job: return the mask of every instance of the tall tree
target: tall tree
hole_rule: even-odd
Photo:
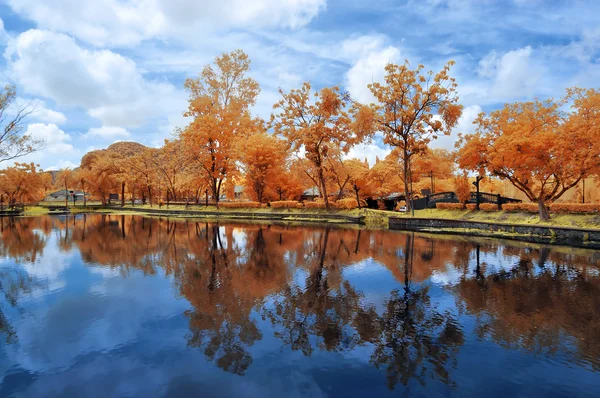
[[[205,178],[209,183],[213,198],[218,206],[222,185],[229,175],[235,169],[238,153],[238,147],[251,132],[260,129],[261,122],[251,117],[250,108],[255,102],[260,90],[258,83],[247,75],[250,69],[250,59],[241,49],[230,53],[221,55],[215,59],[214,65],[207,65],[197,78],[186,80],[185,87],[189,94],[189,106],[185,116],[194,118],[192,122],[179,134],[184,142],[190,159],[198,164]]]
[[[371,183],[369,178],[369,170],[368,163],[355,159],[349,159],[344,162],[344,167],[348,174],[349,178],[349,183],[354,191],[359,208],[361,207],[360,200],[360,196],[365,197],[371,195]]]
[[[304,83],[300,89],[292,89],[288,94],[281,90],[282,99],[273,106],[279,112],[271,115],[271,125],[277,134],[282,134],[288,141],[292,149],[296,151],[304,149],[306,158],[312,162],[317,170],[319,186],[327,208],[329,208],[326,179],[326,163],[332,148],[338,148],[342,153],[347,153],[352,146],[362,141],[370,132],[363,122],[362,118],[365,113],[362,106],[355,104],[350,111],[355,114],[356,118],[354,124],[350,114],[347,109],[350,103],[349,95],[340,92],[338,87],[324,88],[314,94],[315,100],[311,101],[311,87],[310,83]]]
[[[454,78],[450,77],[449,72],[454,62],[449,62],[442,70],[435,74],[431,71],[424,73],[424,65],[420,65],[415,69],[411,69],[407,60],[403,65],[389,64],[385,67],[386,75],[383,83],[373,83],[368,86],[375,98],[376,102],[372,107],[375,114],[373,119],[376,129],[384,134],[384,143],[399,149],[401,154],[405,198],[409,199],[410,185],[412,178],[412,157],[425,151],[432,140],[442,135],[449,135],[462,113],[462,106],[458,104],[457,85]],[[406,204],[410,206],[408,199]]]
[[[245,185],[251,189],[257,201],[262,203],[269,188],[274,188],[273,185],[276,180],[279,173],[283,172],[287,155],[285,142],[267,133],[261,132],[250,137],[246,144],[243,152],[241,156],[241,160],[243,164],[245,180]]]
[[[14,86],[6,85],[4,89],[0,89],[0,162],[11,160],[21,157],[44,148],[45,141],[34,137],[23,132],[23,125],[27,116],[31,113],[31,109],[24,108],[18,109],[14,109],[16,98],[16,91]]]
[[[518,189],[526,195],[529,200],[538,204],[539,216],[542,221],[550,220],[547,204],[556,200],[586,177],[597,170],[600,163],[600,93],[594,90],[571,89],[564,99],[557,101],[553,100],[524,102],[508,104],[501,109],[486,115],[481,113],[475,122],[477,128],[475,133],[462,136],[457,144],[459,166],[464,169],[476,171],[482,174],[487,173],[509,181]],[[571,113],[567,114],[560,109],[565,103],[573,98]]]

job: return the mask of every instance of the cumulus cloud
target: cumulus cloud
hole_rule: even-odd
[[[41,165],[44,170],[56,170],[67,167],[73,168],[78,167],[82,152],[74,147],[72,136],[59,128],[56,124],[50,123],[32,123],[27,126],[25,134],[30,135],[34,138],[44,140],[46,144],[45,148],[40,151],[32,153],[18,159],[19,162],[32,162]]]
[[[373,36],[363,36],[342,42],[342,47],[341,54],[346,57],[350,58],[355,57],[351,67],[346,74],[346,87],[354,99],[360,102],[367,103],[373,102],[374,98],[367,86],[370,83],[382,81],[385,74],[385,67],[389,62],[398,63],[400,59],[400,50],[392,46],[385,46],[385,37],[380,35]]]
[[[469,134],[475,132],[475,126],[473,122],[482,111],[482,109],[478,104],[465,107],[456,127],[452,131],[451,135],[439,137],[431,142],[430,146],[433,148],[437,148],[451,150],[455,150],[454,145],[457,139],[457,134]]]
[[[89,115],[98,119],[107,125],[119,125],[127,127],[137,127],[154,117],[160,108],[162,114],[175,111],[180,112],[185,97],[182,92],[169,83],[146,80],[133,60],[108,50],[95,51],[82,48],[69,36],[42,30],[28,30],[10,42],[5,54],[12,77],[21,84],[28,93],[53,99],[57,104],[80,106],[87,110]]]
[[[172,38],[188,40],[201,33],[205,35],[207,31],[221,31],[232,28],[271,28],[275,27],[296,29],[307,24],[326,7],[326,0],[224,0],[216,2],[209,0],[87,0],[84,7],[69,0],[8,0],[9,5],[21,16],[35,22],[42,28],[70,34],[82,40],[97,46],[133,46],[146,39],[159,38]]]
[[[92,128],[84,135],[87,137],[96,137],[108,140],[113,140],[119,138],[129,138],[131,135],[129,131],[121,127],[111,126],[103,126],[98,128]]]
[[[71,136],[60,129],[57,125],[52,123],[48,124],[38,123],[28,124],[28,126],[25,134],[34,137],[34,138],[43,140],[47,143],[44,151],[53,154],[61,154],[65,152],[71,151],[75,148],[69,143],[71,140]]]
[[[357,145],[350,150],[348,154],[343,157],[346,159],[350,159],[355,158],[361,160],[367,159],[368,162],[371,167],[375,164],[377,158],[381,160],[385,158],[391,151],[389,147],[381,147],[374,143],[367,143],[363,144]]]
[[[46,102],[39,99],[35,99],[30,101],[20,100],[23,106],[31,110],[30,117],[41,122],[50,123],[58,125],[64,125],[67,121],[67,117],[62,113],[48,108]]]
[[[108,125],[118,125],[128,127],[137,127],[156,115],[159,108],[163,114],[171,112],[181,112],[182,102],[186,99],[182,92],[169,83],[146,80],[134,61],[121,55],[107,50],[93,51],[79,47],[73,39],[63,34],[39,30],[28,30],[10,42],[5,54],[12,77],[21,84],[28,93],[53,99],[57,104],[79,106],[87,110],[88,114]]]

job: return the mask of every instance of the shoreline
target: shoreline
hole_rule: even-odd
[[[85,206],[70,207],[68,212],[51,212],[44,206],[29,207],[22,216],[33,216],[40,215],[93,213],[123,215],[144,215],[152,217],[165,217],[212,220],[287,223],[291,224],[353,226],[360,228],[400,230],[428,233],[473,236],[507,239],[526,242],[600,249],[600,216],[596,213],[586,214],[555,215],[550,223],[540,223],[535,215],[521,213],[429,210],[417,211],[414,218],[408,214],[382,210],[364,209],[324,211],[324,209],[220,208],[199,206],[162,208],[143,206],[104,206],[94,204]]]
[[[573,227],[536,225],[523,225],[492,222],[436,218],[424,218],[390,217],[389,224],[390,230],[410,231],[440,234],[475,236],[507,239],[540,244],[559,245],[595,249],[600,249],[600,229],[593,229]]]

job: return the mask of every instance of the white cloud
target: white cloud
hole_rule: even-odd
[[[511,51],[499,55],[495,50],[491,51],[479,61],[477,72],[480,77],[484,79],[484,83],[487,87],[478,87],[479,95],[488,97],[490,101],[506,101],[533,96],[539,88],[538,84],[542,73],[542,65],[534,59],[534,50],[529,46]]]
[[[435,148],[446,149],[451,151],[455,149],[454,145],[456,141],[458,133],[467,134],[473,133],[475,130],[475,126],[473,122],[482,111],[482,108],[478,105],[472,105],[464,108],[461,117],[460,117],[457,125],[449,136],[441,136],[431,142],[430,147]]]
[[[46,102],[39,99],[35,99],[28,102],[24,102],[24,106],[32,110],[30,117],[39,121],[59,125],[65,124],[67,120],[66,116],[63,113],[47,108]]]
[[[131,135],[129,131],[121,127],[111,126],[104,126],[97,128],[92,128],[84,135],[87,137],[97,137],[108,140],[111,139],[113,140],[117,138],[129,138]]]
[[[348,154],[343,157],[346,159],[350,159],[354,158],[358,159],[362,161],[366,158],[368,162],[371,167],[375,164],[377,158],[383,160],[391,151],[389,147],[382,148],[377,145],[373,143],[366,143],[364,144],[356,145],[350,150]]]
[[[46,144],[45,148],[40,151],[32,153],[18,159],[16,161],[29,163],[32,162],[41,165],[44,170],[57,170],[61,168],[68,167],[74,168],[79,166],[79,161],[83,153],[74,147],[72,137],[67,133],[59,128],[56,124],[50,123],[32,123],[27,126],[25,134],[30,135],[35,138],[44,140]],[[47,165],[52,164],[52,166]]]
[[[87,0],[84,7],[76,0],[8,0],[9,5],[20,15],[37,23],[40,27],[73,35],[79,39],[98,46],[133,46],[144,40],[154,38],[192,40],[199,34],[205,34],[209,31],[221,31],[233,28],[266,28],[279,27],[296,29],[307,24],[326,8],[326,0],[223,0],[219,1],[203,0]]]
[[[66,133],[55,124],[32,123],[28,125],[27,129],[25,134],[33,137],[37,139],[43,139],[46,143],[46,148],[42,151],[53,154],[62,154],[65,152],[71,151],[75,148],[69,143],[71,140],[71,136]]]
[[[4,27],[4,23],[2,19],[0,17],[0,44],[4,44],[8,41],[9,37],[7,32],[5,31]]]
[[[60,159],[58,162],[51,165],[47,167],[44,167],[44,170],[49,171],[65,169],[65,168],[74,169],[78,168],[81,164],[68,160]]]
[[[346,87],[353,98],[362,103],[369,103],[375,100],[367,86],[370,83],[382,81],[385,74],[385,66],[389,63],[398,63],[400,58],[400,50],[392,46],[384,46],[384,37],[380,35],[374,36],[363,36],[353,39],[345,41],[342,45],[341,54],[346,57],[357,57],[346,75]]]
[[[92,51],[79,47],[73,39],[65,35],[42,30],[28,30],[10,42],[5,54],[12,77],[29,93],[53,99],[58,105],[73,105],[83,107],[90,116],[97,118],[106,125],[118,125],[126,127],[137,127],[147,122],[158,114],[163,115],[183,110],[182,103],[185,99],[184,92],[167,83],[146,80],[133,60],[107,50]]]

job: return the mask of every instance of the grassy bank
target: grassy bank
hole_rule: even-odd
[[[520,225],[552,227],[580,228],[591,229],[600,229],[600,214],[596,213],[584,214],[552,214],[550,222],[542,222],[537,214],[521,212],[515,212],[497,211],[493,212],[462,210],[449,210],[427,209],[425,210],[415,211],[415,217],[426,218],[458,220],[483,222],[514,225]],[[411,217],[411,214],[400,214],[396,213],[396,216],[403,217]]]
[[[389,217],[412,217],[411,213],[406,213],[368,209],[336,210],[328,211],[324,209],[274,209],[269,207],[265,208],[217,208],[213,205],[208,207],[192,205],[187,207],[182,205],[161,206],[163,207],[144,205],[134,206],[128,205],[124,207],[116,206],[105,208],[92,204],[86,207],[79,205],[75,207],[69,206],[71,212],[94,212],[128,214],[144,214],[143,209],[154,211],[160,210],[161,215],[167,215],[174,211],[183,212],[190,211],[189,217],[195,217],[192,212],[215,213],[215,218],[221,218],[223,213],[241,213],[250,215],[257,214],[264,216],[271,214],[289,216],[290,221],[315,221],[305,218],[316,214],[325,216],[329,214],[353,217],[364,217],[364,223],[369,228],[388,228]],[[506,224],[511,225],[535,225],[539,226],[596,229],[600,230],[600,214],[596,213],[588,214],[553,214],[550,222],[541,222],[537,214],[528,213],[499,211],[493,212],[462,210],[449,210],[428,209],[415,211],[415,217],[424,218],[459,220]],[[34,206],[25,208],[25,215],[31,216],[48,214],[48,209],[43,206]],[[187,214],[178,214],[177,217],[187,217]]]

